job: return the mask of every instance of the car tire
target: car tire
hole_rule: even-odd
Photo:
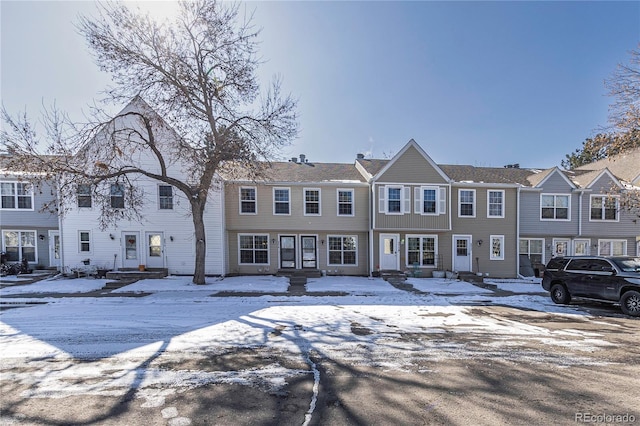
[[[551,298],[555,304],[567,304],[571,301],[571,297],[566,287],[562,284],[555,284],[551,286],[550,293]]]
[[[620,300],[621,308],[622,312],[627,315],[634,316],[640,316],[640,292],[636,291],[626,291],[622,296]]]

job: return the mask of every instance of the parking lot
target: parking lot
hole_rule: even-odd
[[[309,282],[305,295],[288,295],[286,279],[276,277],[211,279],[205,286],[194,286],[183,276],[160,280],[146,280],[107,294],[100,294],[101,279],[60,280],[2,288],[2,304],[11,307],[0,314],[1,424],[158,424],[293,424],[546,424],[607,423],[628,424],[640,421],[637,398],[640,352],[638,319],[622,315],[615,306],[580,302],[569,306],[554,305],[535,282],[497,282],[491,290],[455,280],[409,279],[413,291],[396,288],[381,279],[326,277]]]

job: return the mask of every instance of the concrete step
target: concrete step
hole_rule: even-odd
[[[322,275],[321,271],[317,269],[278,269],[276,276],[285,276],[289,277],[294,276],[301,276],[309,278],[320,278]]]

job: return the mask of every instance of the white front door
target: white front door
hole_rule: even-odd
[[[140,244],[139,237],[140,233],[135,231],[122,231],[122,246],[123,250],[122,257],[122,263],[124,268],[138,268],[139,264],[143,264],[140,255]]]
[[[399,234],[380,234],[380,270],[399,270]]]
[[[54,267],[59,269],[61,265],[60,237],[59,231],[50,230],[48,233],[49,241],[49,266]]]
[[[471,271],[472,262],[471,243],[471,236],[453,236],[453,270],[457,272],[466,272]]]
[[[563,239],[553,238],[552,257],[561,256],[566,256],[570,255],[569,251],[569,247],[570,239]]]
[[[590,240],[581,240],[577,239],[573,241],[573,254],[577,256],[586,255],[590,255]]]
[[[164,268],[164,238],[163,233],[159,232],[146,232],[145,240],[146,248],[146,268]]]

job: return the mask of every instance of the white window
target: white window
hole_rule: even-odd
[[[239,264],[256,264],[260,265],[269,264],[269,250],[268,242],[270,237],[266,234],[260,235],[238,234],[239,248]]]
[[[504,260],[504,235],[490,235],[490,260]]]
[[[77,203],[77,208],[92,208],[92,189],[91,185],[87,184],[79,184],[76,189]]]
[[[619,219],[618,215],[619,207],[619,198],[614,196],[592,195],[590,198],[590,221],[618,221]]]
[[[274,202],[273,211],[274,215],[290,215],[290,188],[273,188],[273,196]]]
[[[543,264],[544,252],[543,254],[544,243],[544,239],[520,239],[519,250],[519,254],[528,256],[532,264]]]
[[[590,240],[586,239],[577,239],[573,241],[573,254],[577,256],[584,255],[590,255]]]
[[[6,260],[10,262],[20,262],[24,259],[30,262],[37,262],[36,237],[36,231],[6,230],[2,232],[2,248],[6,255]]]
[[[79,231],[79,252],[82,253],[90,253],[91,251],[91,232],[89,231]]]
[[[169,185],[158,185],[159,197],[159,209],[164,210],[173,210],[173,187]]]
[[[0,182],[0,205],[1,209],[10,210],[33,210],[33,194],[32,185],[28,183],[14,182]]]
[[[401,186],[389,185],[379,187],[379,212],[387,214],[407,214],[411,212],[411,207],[410,188]]]
[[[541,220],[570,220],[569,209],[569,195],[547,194],[541,194]]]
[[[354,216],[355,209],[354,208],[354,189],[337,189],[337,216]]]
[[[505,216],[504,202],[505,202],[505,190],[487,190],[487,218],[504,218]]]
[[[118,209],[124,208],[124,186],[118,183],[110,184],[110,202],[111,208]]]
[[[306,188],[303,190],[304,198],[304,216],[321,216],[321,202],[320,204],[321,197],[321,193],[320,189],[315,188],[311,189]]]
[[[240,195],[240,214],[257,214],[257,210],[256,187],[239,187]]]
[[[627,240],[598,240],[598,255],[603,256],[622,256],[627,254]]]
[[[459,217],[476,217],[475,210],[475,190],[463,189],[459,189]]]
[[[357,236],[334,236],[328,235],[328,264],[337,266],[342,265],[357,266]]]
[[[429,267],[440,266],[436,264],[437,254],[437,236],[433,235],[406,235],[406,241],[406,260],[407,266],[411,266],[415,265]]]

